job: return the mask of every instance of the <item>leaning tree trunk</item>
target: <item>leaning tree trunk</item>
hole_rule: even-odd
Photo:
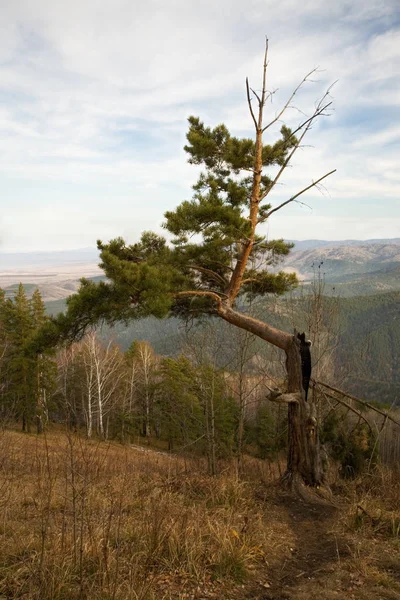
[[[288,412],[288,441],[289,445],[287,467],[284,480],[288,482],[303,482],[311,486],[319,486],[323,481],[323,473],[321,465],[315,403],[313,397],[306,401],[302,383],[301,361],[300,346],[296,333],[292,335],[277,329],[262,321],[236,311],[218,299],[217,314],[231,324],[246,330],[269,343],[283,350],[286,355],[286,366],[288,378],[288,394],[279,394],[280,398],[279,402],[289,403]],[[210,292],[211,297],[215,300],[216,295]]]
[[[316,408],[314,400],[309,397],[306,402],[302,384],[301,361],[298,341],[294,335],[292,342],[286,350],[286,364],[288,379],[288,393],[295,393],[300,401],[288,403],[288,447],[287,470],[284,477],[289,484],[301,481],[311,486],[319,486],[323,481],[323,473],[320,452],[319,438],[316,414]]]

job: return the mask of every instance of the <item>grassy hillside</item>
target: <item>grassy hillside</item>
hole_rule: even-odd
[[[332,471],[331,483],[335,490],[335,506],[308,505],[280,491],[273,483],[279,475],[280,464],[247,458],[244,463],[245,479],[239,479],[233,463],[220,464],[223,474],[216,477],[205,476],[203,462],[141,448],[91,441],[70,434],[50,432],[44,437],[2,431],[0,439],[1,461],[0,477],[2,520],[0,531],[0,594],[2,598],[32,600],[202,600],[208,599],[255,600],[291,600],[352,598],[356,600],[396,600],[400,594],[399,522],[400,489],[398,476],[381,470],[374,471],[367,480],[342,483]]]
[[[388,239],[379,239],[357,240],[309,240],[287,240],[295,244],[294,250],[296,251],[330,247],[328,248],[344,246],[362,246],[366,244],[400,244],[400,238],[392,238]]]

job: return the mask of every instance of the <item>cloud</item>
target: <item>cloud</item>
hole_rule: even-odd
[[[347,238],[346,202],[350,202],[364,219],[363,206],[368,204],[380,238],[393,229],[390,222],[373,218],[391,210],[397,197],[398,129],[399,106],[400,36],[397,0],[341,1],[328,5],[318,0],[311,0],[301,6],[294,0],[267,0],[203,2],[176,0],[166,3],[156,0],[140,4],[122,0],[71,0],[67,3],[44,0],[15,0],[1,11],[0,69],[0,212],[7,227],[6,247],[21,249],[27,235],[31,247],[90,245],[98,237],[126,232],[131,238],[161,222],[163,212],[189,196],[197,171],[187,165],[183,149],[188,114],[198,114],[212,126],[223,121],[238,135],[253,134],[244,94],[244,79],[248,75],[254,87],[258,88],[265,32],[270,36],[270,62],[267,84],[277,91],[268,113],[273,116],[305,73],[320,64],[321,69],[296,99],[297,108],[307,113],[333,80],[340,78],[334,89],[335,112],[313,128],[305,149],[299,152],[283,186],[277,189],[276,202],[335,167],[338,171],[327,183],[330,194],[329,201],[310,193],[304,201],[315,203],[321,237],[332,235],[329,219],[342,224],[343,236]],[[287,114],[289,125],[297,123],[302,114],[292,109]],[[300,207],[291,207],[284,215],[290,217]],[[51,224],[43,217],[47,210],[52,216]],[[312,237],[305,227],[301,237]]]

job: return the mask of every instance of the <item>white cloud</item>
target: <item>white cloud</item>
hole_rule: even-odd
[[[270,223],[269,234],[271,239],[279,237],[286,239],[325,239],[332,240],[355,239],[381,239],[381,232],[385,232],[384,238],[398,238],[400,229],[400,216],[396,218],[388,217],[372,218],[365,215],[361,220],[359,216],[335,218],[309,215],[294,215],[282,217],[277,217],[275,221]],[[304,231],[308,232],[306,236],[302,235]]]
[[[22,247],[25,236],[30,235],[32,247],[90,244],[98,237],[127,232],[131,237],[161,221],[163,212],[188,196],[197,171],[187,165],[183,150],[187,114],[198,114],[212,125],[222,121],[240,135],[250,135],[251,126],[244,95],[244,79],[247,74],[255,88],[259,85],[264,33],[270,36],[270,63],[268,79],[272,88],[279,88],[269,112],[272,116],[305,72],[318,65],[325,69],[316,76],[317,82],[305,86],[295,105],[307,111],[333,80],[341,78],[334,90],[336,110],[327,122],[316,125],[307,143],[314,146],[299,153],[276,200],[336,167],[338,172],[327,183],[331,199],[316,202],[321,217],[319,238],[333,236],[330,220],[346,225],[345,199],[359,207],[361,223],[364,218],[361,201],[367,201],[376,216],[390,207],[397,196],[398,128],[392,123],[399,114],[400,31],[394,26],[398,0],[341,0],[329,5],[318,0],[311,0],[301,6],[293,0],[278,3],[271,0],[203,2],[176,0],[166,3],[156,0],[140,4],[124,0],[71,0],[67,3],[50,0],[15,0],[2,9],[0,17],[0,166],[2,231],[6,230],[5,247]],[[393,224],[370,216],[378,229],[375,237],[384,237]],[[289,123],[298,122],[299,112],[288,112]],[[74,207],[74,213],[65,218],[63,205]],[[50,226],[42,211],[53,212],[54,218]],[[74,225],[78,207],[80,221]],[[99,210],[97,222],[91,216]],[[307,196],[314,203],[315,193]],[[305,229],[303,237],[312,237]]]

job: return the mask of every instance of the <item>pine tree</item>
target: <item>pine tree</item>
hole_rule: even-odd
[[[36,408],[35,419],[38,433],[43,432],[44,427],[48,419],[49,398],[55,389],[56,371],[57,367],[55,362],[48,352],[32,354],[32,360],[34,364],[34,377],[36,384],[31,393],[34,397]],[[45,308],[39,289],[35,289],[30,302],[33,335],[46,323],[47,319]]]
[[[25,354],[26,343],[32,335],[33,327],[30,303],[21,283],[13,299],[9,298],[4,302],[4,325],[8,343],[6,367],[8,382],[7,404],[13,412],[15,417],[22,419],[22,428],[25,432],[30,430],[35,410],[32,394],[32,380],[34,376],[34,365],[30,357]]]
[[[0,288],[0,416],[3,423],[7,417],[6,397],[8,381],[6,374],[6,360],[7,356],[8,342],[4,319],[5,319],[5,292]]]
[[[83,280],[79,293],[69,299],[67,315],[61,315],[43,335],[41,343],[80,336],[87,326],[104,319],[108,322],[124,321],[150,314],[160,317],[172,314],[197,316],[206,313],[223,319],[233,325],[248,331],[285,352],[288,377],[287,391],[292,394],[288,412],[289,438],[287,481],[319,485],[323,477],[319,456],[318,435],[315,408],[311,399],[307,404],[302,390],[300,356],[297,336],[275,328],[246,314],[245,307],[246,299],[272,293],[282,294],[297,284],[293,274],[271,272],[270,268],[290,251],[291,245],[281,240],[268,240],[261,228],[275,212],[294,202],[333,172],[323,175],[280,204],[273,206],[269,199],[290,162],[316,119],[325,114],[330,105],[329,90],[317,104],[311,116],[303,120],[294,131],[282,125],[279,140],[266,144],[263,139],[283,116],[301,87],[311,75],[306,76],[280,111],[265,125],[264,111],[271,96],[266,87],[268,43],[264,59],[261,92],[252,91],[246,80],[248,106],[255,130],[255,138],[237,138],[230,133],[224,124],[210,129],[197,117],[189,117],[188,143],[185,147],[190,163],[203,166],[203,170],[195,186],[192,200],[183,202],[173,211],[167,211],[164,226],[174,237],[171,247],[162,237],[147,231],[138,243],[128,246],[120,237],[106,244],[98,242],[103,268],[108,280],[99,284]]]
[[[194,390],[195,372],[193,366],[186,357],[182,356],[176,359],[168,358],[163,360],[160,367],[160,375],[156,390],[156,419],[161,436],[168,441],[168,449],[173,451],[175,444],[187,446],[196,442],[202,435],[203,416],[200,404]]]
[[[29,432],[34,420],[40,433],[43,429],[43,422],[47,415],[47,401],[54,387],[55,379],[55,366],[50,356],[52,350],[45,350],[40,354],[33,352],[30,344],[35,334],[47,321],[43,302],[38,289],[34,293],[32,299],[28,299],[24,287],[20,283],[14,298],[3,299],[0,303],[0,311],[4,338],[6,342],[4,361],[4,374],[7,381],[6,391],[3,398],[8,411],[13,417],[22,421],[22,429]]]

